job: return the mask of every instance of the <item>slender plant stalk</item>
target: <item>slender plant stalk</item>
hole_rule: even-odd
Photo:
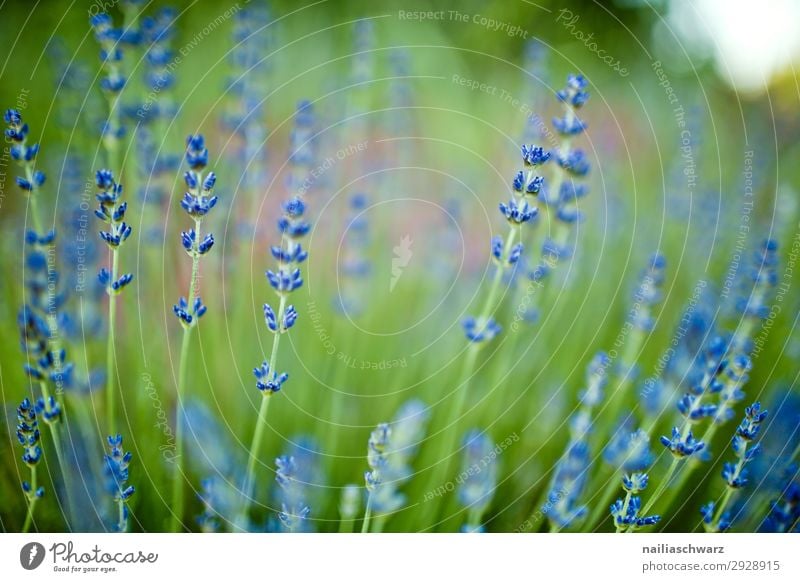
[[[61,423],[57,421],[56,423],[47,423],[50,429],[57,461],[64,481],[67,504],[70,515],[73,515],[74,506],[72,502],[71,489],[67,469],[68,465],[65,462],[61,442],[60,425]],[[34,227],[38,234],[44,232],[42,222],[39,213],[38,202],[35,196],[29,196],[31,208],[31,216]],[[39,383],[46,409],[50,411],[50,398],[51,394],[46,381],[42,380]],[[63,394],[60,392],[56,392],[56,399],[61,410],[61,415],[64,422],[66,422],[66,410],[63,400]],[[33,181],[33,170],[29,164],[26,167],[26,176],[29,181]],[[57,346],[52,346],[53,351],[58,351]],[[48,338],[49,343],[52,338]],[[35,492],[35,488],[31,489]]]
[[[369,529],[372,515],[372,492],[370,492],[368,496],[366,506],[365,513],[362,525],[361,533],[369,533]]]
[[[670,482],[681,465],[681,459],[674,457],[668,469],[666,474],[659,484],[659,486],[639,513],[642,515],[648,515],[650,510],[658,501],[668,487]],[[629,533],[633,531],[632,525],[625,533]]]
[[[479,342],[471,342],[467,349],[457,390],[455,402],[448,410],[442,435],[435,454],[436,463],[431,476],[427,490],[436,489],[447,476],[451,462],[450,457],[458,442],[458,426],[457,421],[462,414],[466,404],[470,381],[475,371],[478,353],[482,347]],[[492,280],[489,291],[484,301],[478,321],[480,325],[485,325],[489,317],[496,308],[497,296],[500,290],[505,269],[498,265]],[[515,241],[517,230],[512,226],[509,231],[504,244],[503,257],[507,257]]]
[[[28,533],[32,524],[35,507],[39,497],[36,495],[37,485],[37,468],[35,465],[31,467],[31,491],[32,495],[30,496],[24,524],[21,533]]]
[[[112,292],[109,296],[108,307],[108,331],[106,351],[106,421],[107,433],[112,435],[117,434],[116,427],[116,393],[117,389],[116,376],[115,330],[116,318],[116,294]],[[122,169],[119,164],[118,140],[116,135],[112,135],[120,125],[119,112],[119,93],[108,98],[109,113],[108,132],[104,137],[103,142],[106,150],[108,167],[113,172],[118,172],[119,182],[122,182]],[[116,281],[119,275],[118,248],[110,249],[111,257],[111,281]]]
[[[632,492],[627,490],[623,505],[621,515],[626,516],[628,512],[628,508],[629,508],[632,496]],[[617,524],[615,530],[616,528],[616,533],[622,533],[626,527]]]
[[[184,497],[183,468],[182,462],[184,445],[183,440],[183,405],[187,375],[189,354],[192,332],[197,323],[198,318],[196,316],[191,325],[184,325],[180,356],[177,392],[177,409],[175,429],[175,467],[172,491],[172,532],[180,531],[182,524]],[[194,253],[192,259],[192,268],[187,305],[192,306],[197,295],[199,268],[199,253]],[[202,240],[200,231],[201,221],[195,218],[195,229],[197,240]]]
[[[109,293],[108,310],[108,331],[106,355],[106,404],[107,426],[109,434],[116,434],[115,408],[116,386],[115,336],[116,310],[116,293]],[[119,264],[118,261],[118,249],[110,249],[111,257],[111,273],[112,281],[116,281],[118,277]]]
[[[262,395],[262,399],[253,436],[249,450],[246,476],[242,490],[242,502],[241,519],[246,519],[252,498],[255,475],[255,467],[263,440],[263,433],[266,426],[266,420],[272,393],[266,390]],[[282,333],[275,333],[273,340],[272,349],[269,361],[269,369],[274,370],[276,365]],[[277,316],[277,321],[283,321],[287,300],[287,296],[281,293]]]

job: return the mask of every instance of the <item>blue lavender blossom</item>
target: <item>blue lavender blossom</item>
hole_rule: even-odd
[[[188,135],[186,142],[187,146],[185,158],[190,169],[183,175],[188,190],[181,201],[181,207],[197,222],[202,220],[217,204],[219,198],[212,193],[216,182],[216,174],[212,171],[204,177],[202,173],[208,163],[208,153],[203,135]]]
[[[387,465],[387,461],[386,452],[389,445],[392,429],[388,423],[381,423],[372,432],[368,441],[367,463],[371,470],[365,472],[365,479],[366,487],[371,497],[373,493],[384,480],[383,472]]]
[[[164,96],[161,94],[171,88],[174,83],[173,68],[169,66],[174,57],[171,45],[175,30],[174,25],[177,15],[175,9],[168,7],[161,7],[154,16],[146,16],[141,23],[142,39],[146,45],[144,79],[147,87],[151,89],[153,97],[157,100]],[[160,105],[159,101],[155,102]]]
[[[274,45],[272,16],[267,3],[251,3],[235,13],[233,20],[232,48],[230,52],[230,71],[228,89],[230,97],[224,117],[224,125],[232,134],[230,153],[231,159],[241,176],[241,186],[244,192],[252,194],[253,204],[257,204],[260,199],[255,194],[260,185],[268,182],[267,176],[266,147],[268,129],[264,123],[266,96],[268,90],[273,58],[269,58]],[[248,214],[254,217],[258,210],[254,205]]]
[[[287,183],[289,191],[301,196],[306,194],[313,183],[309,175],[315,155],[315,132],[314,127],[315,119],[313,105],[308,100],[302,100],[297,103],[294,119],[294,124],[290,136],[290,156],[289,160],[290,172]]]
[[[17,409],[17,418],[18,422],[16,430],[17,438],[23,449],[22,461],[33,470],[40,461],[42,455],[42,451],[39,444],[40,440],[40,433],[35,408],[31,403],[29,399],[25,398],[21,403]],[[23,481],[22,486],[26,493],[30,493],[32,489],[31,485],[27,481]],[[44,492],[44,488],[39,488],[35,493],[37,497],[41,497]]]
[[[500,203],[499,206],[501,212],[511,225],[520,225],[535,218],[538,213],[538,209],[529,205],[525,200],[518,202],[512,198],[508,203]]]
[[[207,309],[198,293],[197,279],[199,268],[199,260],[211,250],[216,240],[210,232],[201,237],[201,227],[204,219],[217,203],[218,197],[213,192],[216,182],[215,172],[203,173],[208,163],[208,153],[203,135],[188,135],[186,142],[186,161],[189,168],[183,176],[187,189],[181,202],[181,206],[194,221],[194,227],[185,232],[181,232],[181,245],[192,259],[192,278],[190,282],[189,300],[181,296],[177,305],[172,306],[174,313],[186,330],[191,329],[205,313]]]
[[[55,229],[41,233],[40,219],[33,206],[32,211],[32,222],[38,231],[28,230],[25,234],[25,284],[29,303],[23,306],[18,316],[21,346],[28,360],[24,366],[25,372],[31,380],[41,383],[48,381],[53,383],[59,391],[71,384],[73,365],[66,360],[66,353],[59,341],[59,326],[65,321],[62,309],[67,295],[60,290],[60,273],[51,257],[56,236]],[[45,182],[45,174],[35,168],[39,148],[38,144],[28,144],[29,128],[17,110],[9,109],[3,114],[6,125],[5,136],[13,144],[10,149],[11,156],[24,173],[24,177],[17,177],[17,184],[27,195],[33,196]],[[48,408],[45,420],[50,423],[58,419],[58,414]],[[44,404],[49,405],[49,398]]]
[[[413,473],[411,464],[417,453],[420,444],[424,438],[426,426],[430,415],[427,407],[420,400],[409,400],[398,411],[390,424],[391,429],[385,452],[386,463],[382,470],[382,480],[376,487],[372,494],[372,503],[374,511],[378,514],[388,514],[398,510],[406,504],[406,496],[399,490],[411,477]]]
[[[725,512],[717,517],[715,517],[718,512],[716,502],[710,501],[701,506],[699,511],[702,517],[702,521],[705,529],[708,531],[719,533],[725,532],[729,530],[731,526],[730,512]]]
[[[200,483],[200,490],[197,495],[203,507],[202,513],[197,517],[196,521],[202,532],[207,533],[214,533],[218,532],[221,524],[220,514],[216,508],[216,491],[218,483],[215,477],[204,478]]]
[[[739,326],[746,329],[737,330],[737,336],[743,344],[748,338],[753,326],[759,321],[767,318],[770,310],[769,300],[773,289],[777,284],[778,244],[776,240],[768,239],[763,241],[759,249],[755,252],[749,270],[749,276],[752,286],[745,286],[736,304],[736,308],[746,320]]]
[[[370,225],[365,212],[368,202],[367,195],[361,191],[352,195],[348,204],[349,216],[347,230],[348,235],[343,241],[343,256],[341,272],[344,279],[339,299],[336,306],[344,313],[357,315],[363,311],[369,296],[366,283],[372,272],[372,266],[366,252],[370,241]]]
[[[4,120],[6,124],[5,135],[12,145],[9,151],[12,158],[19,164],[25,175],[16,178],[17,186],[25,193],[30,195],[39,190],[46,180],[44,172],[35,169],[36,159],[39,152],[39,144],[35,143],[31,144],[28,143],[29,126],[23,120],[20,112],[14,109],[7,109],[4,114]]]
[[[716,412],[713,418],[715,424],[723,424],[731,419],[734,415],[733,408],[737,402],[741,401],[745,395],[742,387],[749,381],[749,373],[752,368],[752,362],[749,357],[740,352],[724,362],[716,378],[716,383],[712,390],[718,394],[718,403]]]
[[[206,306],[202,303],[202,299],[198,296],[194,300],[190,308],[185,297],[180,297],[178,305],[173,305],[173,312],[181,322],[183,326],[187,328],[192,326],[205,314],[207,310]]]
[[[483,532],[482,519],[490,505],[496,489],[498,468],[495,445],[487,435],[478,430],[473,429],[464,436],[464,457],[462,467],[462,471],[457,479],[460,483],[458,491],[458,502],[468,510],[468,517],[462,529],[465,532]]]
[[[127,203],[122,201],[123,187],[115,181],[113,171],[106,169],[96,171],[96,183],[98,190],[96,197],[98,204],[95,214],[97,218],[107,225],[108,231],[100,231],[100,237],[112,251],[116,251],[130,236],[132,229],[130,225],[124,220],[127,209]],[[104,267],[98,275],[98,280],[109,295],[120,293],[133,279],[133,275],[129,273],[116,277]]]
[[[642,471],[648,468],[653,463],[653,455],[650,449],[649,440],[649,435],[642,429],[631,431],[622,426],[614,435],[603,452],[603,460],[610,466],[616,469],[620,469],[626,473]]]
[[[705,447],[705,443],[696,440],[691,431],[686,432],[685,436],[681,434],[681,430],[677,427],[673,427],[672,432],[672,439],[661,435],[660,442],[677,458],[682,458],[690,456],[701,451]]]
[[[543,178],[535,174],[536,168],[549,160],[550,154],[540,147],[532,145],[522,145],[521,152],[524,170],[517,173],[512,183],[513,189],[511,199],[506,203],[499,203],[499,210],[509,224],[509,230],[504,243],[502,238],[494,237],[490,243],[491,255],[497,269],[494,276],[493,286],[490,297],[497,291],[498,285],[510,274],[513,281],[516,266],[522,257],[523,247],[521,243],[514,243],[518,228],[523,224],[533,220],[539,213],[534,201],[537,197],[544,183]],[[478,317],[468,316],[462,322],[466,338],[471,342],[478,344],[492,340],[502,329],[487,312]]]
[[[796,471],[787,485],[781,492],[779,497],[771,502],[769,512],[762,525],[761,531],[777,533],[797,533],[800,529],[800,482],[797,482]]]
[[[767,410],[762,410],[759,401],[745,408],[745,415],[737,429],[732,441],[732,448],[736,457],[736,462],[725,462],[722,471],[722,476],[726,484],[726,492],[718,506],[713,502],[709,502],[700,509],[706,531],[719,532],[728,530],[732,521],[728,510],[733,494],[747,484],[748,480],[746,465],[752,461],[760,451],[760,445],[754,442],[760,431],[761,425],[768,415]]]
[[[94,29],[95,37],[101,47],[100,58],[106,70],[106,75],[101,81],[101,86],[104,91],[111,93],[119,93],[125,85],[126,80],[122,75],[119,68],[123,54],[119,44],[123,34],[121,29],[113,27],[113,21],[107,13],[100,13],[90,17],[90,23]]]
[[[119,141],[125,136],[125,130],[120,120],[122,109],[119,104],[119,97],[126,84],[126,79],[122,72],[121,64],[123,59],[123,51],[121,47],[124,35],[122,29],[114,27],[111,17],[104,12],[91,16],[90,22],[95,34],[95,38],[100,46],[100,57],[105,74],[100,80],[100,87],[106,95],[109,103],[109,116],[103,127],[103,140],[109,156],[108,164],[114,167],[116,160],[111,157],[118,151]]]
[[[581,406],[570,420],[570,433],[572,442],[583,440],[588,436],[593,420],[593,409],[602,402],[604,395],[604,389],[608,382],[608,369],[612,363],[606,352],[600,351],[593,358],[587,366],[585,376],[586,387],[579,395]]]
[[[280,297],[280,303],[277,312],[268,303],[263,306],[267,326],[272,332],[286,331],[296,323],[299,314],[294,306],[287,303],[288,294],[300,288],[303,282],[300,264],[307,259],[308,254],[302,247],[301,239],[310,232],[311,224],[305,220],[306,206],[303,196],[305,191],[298,187],[297,193],[282,205],[283,213],[276,223],[281,236],[281,245],[271,247],[271,252],[277,263],[277,268],[266,272],[267,281]],[[300,151],[299,157],[292,158],[292,166],[296,178],[306,171],[311,160],[306,158],[314,154],[307,134],[313,124],[313,117],[310,104],[301,101],[295,116],[295,129],[292,137],[296,157]],[[294,139],[307,139],[302,144],[295,144]],[[299,182],[289,182],[296,187]],[[270,388],[270,392],[277,391]]]
[[[610,510],[617,533],[624,531],[634,531],[643,527],[654,525],[660,521],[660,516],[656,515],[648,516],[641,516],[641,498],[637,495],[646,489],[649,479],[647,474],[639,472],[623,475],[622,482],[626,495],[624,499],[619,499],[611,505]]]
[[[645,516],[640,518],[639,513],[641,509],[641,498],[636,496],[631,496],[626,505],[622,499],[618,499],[610,508],[611,514],[618,531],[629,530],[635,530],[644,527],[657,524],[661,519],[659,515]]]
[[[300,470],[294,456],[281,456],[276,459],[276,480],[283,493],[279,518],[286,531],[291,532],[301,532],[310,513],[310,507],[305,504],[304,493],[304,483],[298,479]]]
[[[126,532],[129,513],[127,502],[135,492],[135,488],[127,483],[129,475],[129,464],[132,458],[132,453],[123,451],[122,444],[122,435],[108,436],[109,453],[105,455],[105,468],[109,491],[112,495],[118,511],[115,531]]]
[[[489,317],[485,321],[481,322],[468,315],[462,322],[462,324],[466,338],[471,342],[479,343],[491,341],[497,335],[502,331],[501,327],[493,318]]]
[[[34,512],[37,501],[45,495],[44,487],[37,485],[37,467],[42,455],[40,444],[40,435],[35,408],[26,397],[17,408],[17,421],[16,434],[19,442],[23,449],[22,460],[28,467],[30,471],[30,481],[22,479],[21,486],[28,505],[23,532],[27,532],[33,521]]]
[[[579,75],[569,75],[565,87],[557,92],[557,99],[564,104],[564,115],[553,119],[553,126],[561,136],[561,144],[553,153],[554,160],[560,170],[553,181],[552,190],[542,192],[541,198],[544,203],[551,207],[557,220],[567,226],[581,221],[584,217],[578,208],[577,201],[588,193],[588,187],[575,181],[585,177],[591,170],[585,151],[572,147],[571,140],[586,130],[587,124],[578,118],[577,113],[589,98],[586,79]],[[545,241],[561,250],[557,255],[570,256],[571,248],[567,246],[565,238],[568,231],[563,229],[557,235],[557,240]]]
[[[278,373],[270,370],[270,366],[268,362],[264,361],[260,367],[254,368],[253,371],[257,381],[256,386],[263,394],[272,394],[280,391],[282,386],[288,378],[288,373]]]
[[[651,256],[647,267],[641,275],[638,287],[634,297],[637,307],[633,314],[631,323],[637,328],[645,332],[652,331],[654,324],[654,320],[651,313],[652,307],[661,302],[662,298],[662,288],[664,281],[664,272],[666,265],[666,260],[660,253],[656,253]]]
[[[589,447],[585,441],[581,440],[570,443],[564,455],[558,462],[547,498],[549,508],[546,516],[553,526],[560,528],[570,527],[578,523],[586,516],[587,508],[579,502],[583,492],[588,476],[589,462]]]

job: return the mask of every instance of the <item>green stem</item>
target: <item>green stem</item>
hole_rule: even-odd
[[[37,485],[37,469],[35,465],[31,467],[31,491],[28,497],[29,501],[24,524],[22,529],[22,533],[28,533],[32,524],[35,507],[39,497],[36,495]]]
[[[658,501],[661,496],[668,487],[671,480],[674,476],[680,465],[681,459],[674,457],[668,469],[666,474],[659,484],[659,486],[639,513],[641,515],[648,515],[649,511]],[[626,533],[633,531],[633,528],[629,528]]]
[[[242,506],[240,516],[243,524],[245,522],[252,498],[255,481],[255,465],[260,453],[270,400],[272,394],[266,390],[262,395],[262,399],[254,432],[249,451],[247,470],[242,492]],[[280,340],[282,334],[280,330],[274,336],[271,354],[268,362],[270,373],[274,373],[279,351]],[[287,300],[286,294],[281,294],[277,317],[279,324],[283,321]]]
[[[733,495],[734,491],[733,487],[728,485],[714,516],[710,527],[710,531],[719,532],[720,521]],[[738,479],[740,476],[743,470],[745,462],[748,443],[744,440],[741,450],[736,453],[739,457],[732,480]]]
[[[592,531],[592,529],[601,523],[603,514],[607,512],[611,502],[619,487],[619,479],[616,478],[620,471],[617,471],[608,476],[608,480],[600,499],[601,499],[595,506],[595,507],[586,523],[588,527],[587,531]]]
[[[470,508],[465,524],[464,530],[468,533],[474,533],[480,530],[481,524],[481,515],[482,511],[478,508]]]
[[[183,451],[183,407],[188,369],[189,352],[192,332],[197,323],[197,317],[194,313],[191,324],[184,325],[180,356],[177,391],[175,437],[175,469],[173,478],[172,499],[172,532],[180,531],[182,524],[184,497],[183,469],[182,465]],[[192,269],[187,304],[188,309],[192,310],[199,285],[198,279],[200,254],[195,252],[192,257]],[[201,221],[196,219],[195,224],[196,236],[198,241],[202,240],[200,231]]]
[[[338,533],[352,533],[354,525],[354,519],[349,518],[347,519],[341,519],[339,522],[339,526]]]
[[[434,468],[426,490],[432,490],[439,486],[446,477],[451,463],[451,452],[456,448],[458,440],[458,426],[457,421],[462,414],[466,404],[470,380],[474,373],[477,361],[477,356],[481,346],[480,342],[472,342],[468,347],[462,370],[460,381],[456,388],[457,392],[453,406],[449,407],[439,445],[436,451]],[[495,272],[487,295],[477,321],[479,325],[485,326],[488,319],[494,310],[505,270],[502,266],[498,266]],[[512,226],[507,235],[502,256],[503,260],[507,257],[514,242],[517,230]]]
[[[721,502],[713,518],[712,523],[709,528],[709,532],[719,532],[720,522],[725,510],[731,499],[734,492],[733,488],[727,487]]]
[[[108,435],[116,435],[115,407],[116,389],[115,335],[116,319],[116,293],[108,286],[109,299],[108,306],[108,332],[106,356],[106,405],[107,425]],[[118,249],[111,249],[111,282],[116,281],[118,277]]]
[[[369,528],[371,519],[372,511],[372,493],[370,492],[368,496],[367,501],[364,518],[362,525],[361,533],[369,533]]]
[[[622,516],[626,516],[630,503],[633,494],[629,491],[627,491],[623,504],[622,511],[621,510]],[[623,526],[616,524],[615,528],[617,533],[621,533],[625,530],[625,526]]]

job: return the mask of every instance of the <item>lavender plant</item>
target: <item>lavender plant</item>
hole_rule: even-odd
[[[467,510],[467,517],[460,531],[468,533],[476,533],[484,531],[482,523],[483,517],[490,505],[496,489],[498,469],[494,443],[487,435],[476,430],[471,430],[464,438],[464,458],[462,471],[459,476],[460,484],[458,494],[459,503]]]
[[[127,484],[129,473],[129,464],[132,458],[131,451],[125,452],[122,447],[122,435],[107,437],[109,451],[105,456],[105,468],[109,491],[113,498],[117,513],[114,529],[118,532],[126,532],[128,525],[129,512],[127,502],[135,492],[134,486]]]
[[[309,101],[300,101],[295,114],[295,126],[292,135],[291,171],[288,184],[292,197],[283,204],[283,214],[277,222],[278,230],[281,235],[281,243],[270,248],[272,256],[277,263],[277,268],[266,272],[267,281],[279,298],[277,310],[265,302],[263,309],[266,324],[273,337],[270,357],[254,370],[257,389],[263,394],[249,452],[246,474],[242,489],[243,499],[240,519],[246,518],[253,493],[256,463],[262,443],[269,405],[272,396],[279,391],[288,379],[288,373],[277,371],[280,340],[296,323],[299,314],[294,306],[288,303],[289,295],[301,287],[303,282],[300,266],[309,256],[301,242],[311,229],[311,224],[305,220],[306,208],[304,182],[313,158],[312,137],[313,113]]]
[[[639,529],[648,526],[657,524],[660,520],[659,515],[645,516],[641,515],[641,498],[637,495],[646,488],[648,481],[648,475],[644,473],[635,473],[623,476],[622,483],[626,494],[624,499],[618,499],[610,508],[611,514],[617,533]]]
[[[116,410],[117,376],[115,335],[117,330],[116,315],[117,315],[116,298],[133,280],[133,273],[120,274],[119,257],[120,248],[130,236],[133,228],[125,220],[127,202],[122,202],[123,186],[117,183],[111,170],[103,169],[96,172],[96,185],[98,189],[96,196],[98,206],[95,212],[96,217],[105,224],[108,230],[100,230],[100,238],[105,242],[110,254],[110,269],[105,267],[101,268],[98,275],[99,282],[106,291],[109,299],[108,314],[108,336],[106,358],[106,405],[107,425],[113,429],[116,424]]]
[[[391,438],[392,430],[389,424],[381,423],[372,432],[368,441],[367,463],[371,470],[365,472],[365,481],[367,492],[367,498],[361,533],[369,533],[376,492],[385,481],[384,473],[388,464],[387,451]]]
[[[767,410],[761,410],[761,403],[757,402],[745,408],[745,415],[737,430],[732,442],[732,448],[736,457],[736,463],[725,462],[722,472],[722,476],[725,481],[726,487],[725,492],[719,502],[711,501],[702,506],[700,511],[703,518],[703,525],[708,532],[721,532],[729,529],[732,522],[731,516],[728,510],[736,492],[747,484],[747,470],[744,466],[752,461],[759,452],[760,446],[754,442],[761,429],[761,425],[768,415]]]
[[[44,496],[45,491],[43,486],[38,486],[37,477],[37,467],[42,455],[42,450],[39,444],[40,440],[40,433],[38,427],[38,422],[35,410],[30,400],[26,398],[22,401],[17,410],[17,418],[18,422],[16,434],[20,444],[23,448],[22,460],[28,467],[30,471],[30,481],[22,480],[22,488],[27,500],[27,510],[24,524],[22,528],[23,533],[27,533],[33,522],[36,502]]]
[[[13,71],[28,71],[37,90],[5,95],[16,106],[5,114],[7,150],[0,152],[0,221],[13,236],[0,238],[0,322],[17,323],[24,355],[0,351],[9,439],[20,442],[0,470],[0,524],[26,531],[160,530],[291,532],[476,531],[738,531],[797,532],[800,503],[796,360],[800,357],[795,298],[798,210],[786,164],[795,127],[781,107],[770,124],[748,95],[746,143],[733,131],[731,107],[716,107],[727,86],[706,96],[720,140],[706,138],[705,114],[684,75],[671,70],[666,124],[643,122],[638,113],[665,100],[660,89],[628,95],[602,71],[595,76],[609,113],[592,118],[591,150],[579,143],[587,131],[589,82],[572,74],[553,100],[547,88],[557,66],[546,50],[551,32],[527,43],[519,65],[476,51],[464,53],[470,67],[444,83],[430,69],[448,59],[438,46],[391,42],[387,20],[354,17],[310,36],[304,28],[317,5],[281,15],[259,0],[205,17],[199,5],[152,9],[142,0],[127,0],[90,9],[92,31],[100,46],[100,61],[84,60],[78,32],[60,26],[61,41],[48,37],[45,60],[35,41],[47,37],[45,12],[0,11],[0,23],[26,32],[3,36]],[[184,209],[192,218],[179,237],[192,267],[179,251],[161,253],[166,200],[182,158],[161,145],[200,127],[214,128],[187,140]],[[241,339],[251,320],[251,259],[264,249],[264,237],[275,238],[265,282],[278,296],[263,306],[267,345]],[[470,209],[483,204],[512,137],[526,144],[499,209],[507,225],[495,232],[494,217]],[[205,143],[219,143],[238,202],[220,214]],[[202,344],[193,335],[205,311],[198,276],[212,247],[218,252],[221,284],[203,284],[203,298],[225,305],[225,318],[204,318]],[[253,362],[258,412],[248,419],[230,372]],[[157,290],[171,281],[189,285],[173,309],[182,329],[161,322]],[[414,233],[414,264],[390,295],[374,274],[405,263],[407,233]],[[270,121],[293,106],[298,91],[313,95],[323,122],[301,101],[291,124]],[[658,243],[625,298],[630,259]],[[86,242],[94,195],[103,227],[96,247]],[[491,43],[506,55],[521,51],[522,40],[497,34]],[[5,164],[16,161],[20,196],[7,196]],[[225,96],[195,90],[187,71],[198,70],[200,85],[223,87]],[[46,159],[27,124],[53,119],[42,131]],[[744,182],[729,153],[745,145]],[[489,228],[488,246],[474,250],[474,232]],[[149,285],[116,297],[133,282],[130,270]],[[420,205],[408,214],[400,204],[421,199],[442,213]],[[271,401],[288,386],[304,387],[284,394],[279,412]],[[279,232],[260,229],[262,208]],[[312,213],[314,228],[313,266],[307,261]],[[370,434],[364,466],[364,429],[385,418]],[[142,203],[134,231],[131,195]],[[165,364],[172,355],[180,356],[174,378]],[[781,128],[773,149],[765,128]],[[584,380],[571,381],[588,355]],[[234,235],[216,241],[224,222]],[[449,332],[462,321],[465,339]],[[577,54],[575,66],[596,70]],[[277,145],[289,131],[285,156]],[[520,437],[493,443],[498,433]]]
[[[9,109],[3,114],[6,125],[5,136],[11,142],[10,155],[18,164],[25,175],[16,177],[16,184],[26,196],[34,229],[25,233],[25,288],[28,294],[17,318],[21,346],[26,358],[23,368],[32,387],[37,384],[42,395],[34,400],[35,411],[49,427],[58,464],[66,478],[67,466],[64,461],[62,442],[62,429],[63,393],[65,386],[70,384],[73,366],[67,359],[62,343],[59,326],[63,321],[59,315],[65,296],[58,291],[59,273],[53,260],[54,254],[55,229],[44,232],[38,206],[39,191],[45,182],[45,173],[35,168],[40,145],[28,143],[29,128],[17,110]],[[38,439],[38,428],[35,432]]]
[[[445,480],[449,470],[451,453],[456,447],[458,421],[466,404],[471,380],[474,374],[481,348],[500,333],[501,327],[494,318],[504,275],[516,264],[522,253],[522,243],[516,241],[522,226],[536,217],[538,213],[535,200],[543,185],[545,179],[535,174],[537,167],[547,162],[551,155],[539,147],[525,145],[521,150],[525,170],[517,173],[513,183],[514,190],[508,202],[499,204],[499,210],[508,223],[506,238],[494,236],[490,243],[491,255],[496,267],[477,317],[469,316],[462,321],[465,336],[469,343],[463,361],[460,380],[456,387],[455,402],[449,407],[443,422],[444,430],[436,450],[436,465],[429,480],[430,489],[436,489]]]
[[[183,329],[176,396],[177,419],[175,435],[176,451],[174,464],[175,468],[172,492],[172,504],[173,512],[172,527],[174,532],[180,528],[183,511],[183,494],[184,484],[182,470],[182,460],[184,443],[182,419],[189,363],[192,332],[207,310],[201,299],[199,289],[199,279],[200,259],[210,251],[214,244],[213,234],[201,232],[203,221],[218,202],[218,197],[213,193],[216,182],[216,175],[213,171],[205,174],[204,171],[208,164],[208,153],[203,135],[189,135],[186,141],[186,161],[189,168],[183,175],[187,189],[181,201],[181,207],[193,220],[194,226],[187,231],[181,232],[181,245],[192,260],[192,266],[187,297],[181,297],[173,309],[175,315],[179,320]]]

